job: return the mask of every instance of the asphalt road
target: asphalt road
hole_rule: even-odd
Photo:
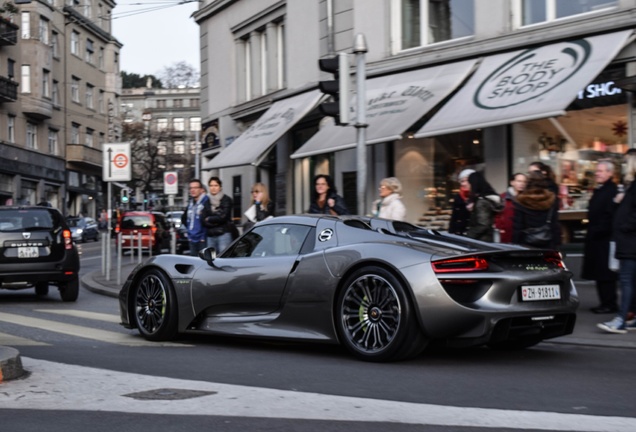
[[[587,430],[636,430],[633,396],[633,349],[549,343],[519,352],[499,352],[485,348],[456,350],[434,348],[412,361],[388,364],[361,363],[339,347],[288,343],[273,343],[202,336],[182,338],[175,343],[151,344],[119,325],[117,300],[82,289],[77,304],[62,303],[54,290],[42,300],[30,292],[0,292],[0,344],[19,348],[30,377],[0,385],[0,423],[6,431],[85,431],[89,423],[91,431],[125,431],[148,427],[163,430],[238,430],[361,431],[371,428],[394,431]],[[99,243],[82,244],[82,273],[100,269]]]

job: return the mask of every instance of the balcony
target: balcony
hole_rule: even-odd
[[[18,88],[18,83],[8,78],[0,76],[0,102],[14,102],[17,100]]]
[[[102,150],[81,144],[66,144],[66,159],[68,163],[71,163],[86,166],[84,167],[93,169],[97,168],[101,169],[103,161]]]
[[[30,96],[24,93],[21,99],[22,103],[22,110],[25,115],[33,119],[38,120],[44,120],[52,118],[53,108],[52,101],[44,99],[40,99]]]
[[[17,45],[17,35],[19,27],[3,17],[0,17],[0,46]]]

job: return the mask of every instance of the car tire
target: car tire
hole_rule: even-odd
[[[355,356],[361,360],[378,362],[403,360],[414,357],[423,351],[427,344],[427,340],[417,322],[413,308],[403,283],[388,270],[377,266],[369,266],[357,270],[348,277],[339,293],[335,310],[336,326],[340,342]]]
[[[80,278],[76,277],[69,281],[59,285],[59,290],[62,301],[67,302],[74,302],[77,300],[79,293],[79,279]]]
[[[134,322],[140,333],[145,339],[153,341],[165,341],[175,339],[178,329],[178,308],[173,286],[168,277],[161,271],[157,269],[150,269],[137,278],[133,285],[130,310],[134,313]]]
[[[43,297],[48,295],[49,291],[49,287],[48,282],[39,282],[35,284],[35,292],[37,296],[39,296]]]

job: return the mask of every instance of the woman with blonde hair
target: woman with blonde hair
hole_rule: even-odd
[[[372,214],[377,217],[400,221],[404,221],[406,214],[406,209],[401,200],[401,196],[402,186],[400,181],[395,177],[389,177],[381,180],[379,188],[379,192],[380,198],[373,202]]]
[[[258,182],[253,185],[251,190],[252,198],[252,206],[244,213],[248,221],[244,225],[244,229],[246,230],[252,227],[255,223],[274,216],[274,204],[270,199],[268,189],[265,184]]]
[[[619,203],[614,215],[613,228],[613,241],[615,241],[615,258],[619,260],[619,280],[621,292],[621,297],[619,315],[610,321],[597,324],[599,328],[610,333],[625,333],[629,330],[636,330],[636,321],[627,322],[636,283],[636,185],[634,181],[636,174],[636,149],[629,149],[625,156],[626,165],[625,180],[627,184],[626,190],[615,197],[615,202]]]

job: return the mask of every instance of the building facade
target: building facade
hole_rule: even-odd
[[[135,203],[151,203],[155,208],[168,209],[181,209],[187,205],[189,180],[199,176],[202,133],[200,107],[200,88],[153,88],[150,81],[145,88],[122,89],[121,110],[125,131],[137,124],[143,132],[139,135],[124,138],[131,141],[131,147],[134,151],[133,162],[134,178],[143,180],[147,183],[135,185]],[[178,194],[164,194],[164,176],[165,172],[175,172],[178,180]],[[156,161],[148,160],[150,154]],[[154,175],[148,171],[156,170]]]
[[[8,42],[3,41],[0,51],[0,74],[5,89],[14,90],[10,97],[4,97],[0,106],[0,204],[34,204],[46,202],[70,215],[81,214],[96,216],[99,209],[105,205],[102,189],[102,143],[119,141],[121,133],[117,110],[121,85],[118,58],[121,45],[111,34],[111,11],[116,5],[112,0],[33,0],[29,2],[6,2],[0,24],[17,35]]]
[[[235,195],[246,209],[249,198],[240,192],[258,180],[268,183],[276,198],[278,213],[301,213],[308,208],[314,174],[331,174],[353,213],[357,209],[357,172],[356,127],[332,125],[319,114],[320,93],[314,98],[318,81],[331,78],[320,72],[316,60],[342,52],[352,53],[354,36],[361,33],[366,38],[366,118],[367,150],[364,164],[367,168],[365,206],[377,196],[377,185],[384,176],[396,176],[403,182],[408,221],[432,228],[445,229],[449,218],[450,201],[458,186],[456,174],[466,167],[482,170],[498,191],[503,192],[512,173],[526,171],[529,163],[539,159],[553,168],[560,186],[561,214],[567,243],[579,241],[589,192],[594,186],[590,177],[599,158],[610,158],[620,163],[622,153],[634,144],[633,126],[636,117],[630,91],[636,71],[636,48],[633,41],[636,0],[567,1],[549,0],[319,0],[303,2],[204,0],[194,16],[201,29],[202,87],[202,121],[217,125],[221,152],[204,153],[203,169],[232,181]],[[352,104],[353,124],[357,117]]]

